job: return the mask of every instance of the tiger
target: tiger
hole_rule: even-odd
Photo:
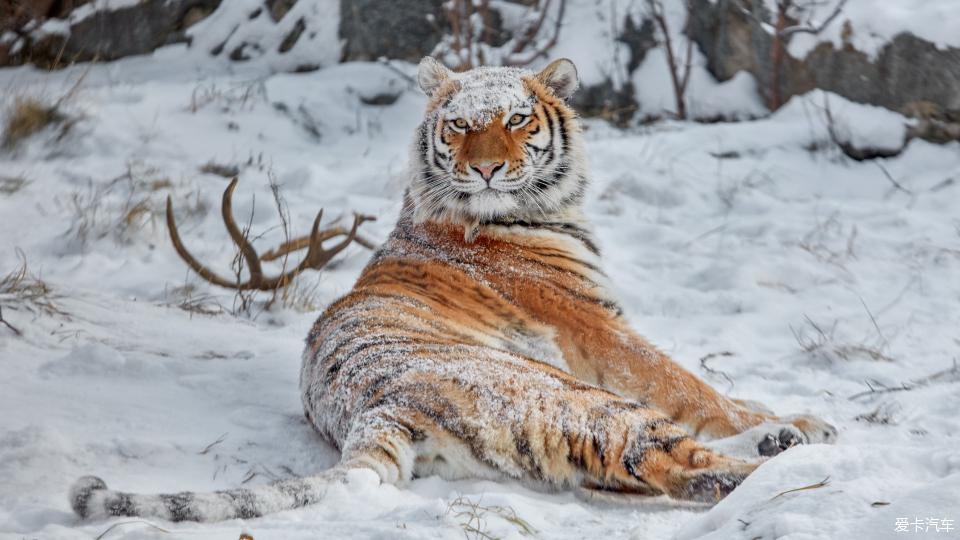
[[[512,479],[549,490],[581,490],[627,496],[660,496],[712,505],[733,491],[760,463],[796,444],[834,442],[838,431],[824,420],[806,415],[778,417],[751,402],[729,399],[676,363],[630,327],[601,266],[600,249],[582,209],[590,178],[580,120],[568,102],[580,83],[575,65],[569,59],[557,59],[538,72],[516,67],[480,67],[455,73],[430,56],[420,62],[416,79],[427,96],[426,111],[413,142],[409,181],[395,228],[363,270],[351,291],[328,306],[309,331],[302,359],[300,390],[306,421],[341,453],[339,464],[316,475],[247,488],[212,492],[148,495],[113,491],[96,476],[81,477],[69,491],[70,504],[79,517],[150,516],[175,521],[212,521],[253,517],[320,503],[336,484],[366,481],[402,486],[419,477]],[[752,455],[736,456],[708,446],[710,440],[751,434]]]

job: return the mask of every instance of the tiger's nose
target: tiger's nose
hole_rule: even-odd
[[[479,173],[485,181],[489,182],[495,173],[505,165],[505,162],[501,161],[502,162],[487,162],[479,164],[470,164],[471,168]]]

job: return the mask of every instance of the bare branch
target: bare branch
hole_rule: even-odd
[[[839,16],[848,0],[840,0],[830,15],[817,26],[803,25],[798,25],[785,28],[780,31],[780,36],[786,38],[795,34],[801,33],[818,34],[822,32]]]
[[[889,387],[875,380],[867,380],[863,382],[868,386],[868,390],[851,395],[848,399],[852,401],[865,397],[898,392],[908,391],[927,386],[933,383],[942,382],[954,382],[960,379],[960,366],[955,358],[951,367],[945,370],[942,370],[922,378],[907,382],[903,382],[898,386]]]
[[[674,52],[668,24],[661,0],[646,0],[647,6],[652,18],[659,28],[664,40],[664,47],[667,58],[671,81],[674,91],[676,115],[680,119],[686,119],[685,93],[691,69],[692,51],[692,40],[688,38],[685,61],[682,76],[679,72],[680,66]],[[684,2],[689,17],[691,10],[689,2]]]
[[[171,197],[167,199],[166,217],[170,236],[175,249],[182,259],[203,279],[217,286],[240,291],[254,290],[267,291],[274,291],[289,284],[293,278],[308,269],[319,270],[356,239],[357,230],[361,224],[375,218],[355,214],[352,227],[347,232],[320,230],[320,222],[323,214],[322,209],[318,214],[304,246],[301,239],[287,242],[279,248],[271,251],[275,259],[286,255],[291,252],[306,248],[307,252],[302,261],[294,268],[274,277],[264,277],[261,264],[264,259],[258,255],[246,235],[235,223],[232,212],[232,194],[238,179],[234,179],[224,192],[222,200],[222,215],[230,237],[238,247],[243,260],[247,263],[250,276],[246,281],[228,279],[221,276],[200,263],[184,246],[176,226]],[[323,241],[338,236],[346,237],[330,249],[322,247]]]
[[[736,386],[732,378],[726,373],[720,370],[708,366],[707,362],[712,359],[718,357],[731,357],[735,355],[732,351],[722,351],[720,352],[710,353],[700,358],[699,362],[702,369],[709,374],[721,376],[728,382],[730,386],[726,393],[728,393]]]
[[[11,330],[18,337],[22,336],[22,332],[7,321],[3,317],[2,310],[2,306],[0,306],[0,323],[4,324],[7,328]]]
[[[555,46],[558,40],[564,17],[567,0],[559,0],[558,12],[556,17],[552,34],[550,39],[542,46],[530,52],[524,57],[519,59],[511,58],[506,61],[504,65],[521,66],[529,64],[539,57],[544,55]],[[536,25],[536,29],[531,35],[531,41],[539,32],[548,10],[550,0],[547,0],[546,4]],[[512,53],[510,55],[518,54],[523,50]]]

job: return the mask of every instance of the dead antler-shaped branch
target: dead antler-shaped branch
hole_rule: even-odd
[[[319,270],[350,244],[357,240],[357,231],[360,225],[376,218],[355,214],[352,226],[349,230],[338,227],[321,231],[319,226],[324,211],[320,211],[315,219],[309,236],[286,242],[277,249],[269,252],[270,258],[260,257],[245,234],[234,220],[232,209],[232,195],[239,179],[234,178],[223,193],[221,210],[223,219],[228,232],[248,267],[249,277],[246,281],[233,280],[221,276],[203,265],[185,248],[178,232],[174,218],[172,199],[168,196],[166,210],[166,218],[169,232],[174,248],[187,265],[208,282],[222,287],[244,291],[249,290],[272,291],[286,286],[294,278],[307,269]],[[303,260],[293,269],[274,277],[264,277],[261,261],[272,260],[304,248],[308,251]],[[330,249],[323,248],[322,242],[331,238],[345,235],[346,237]],[[362,245],[368,245],[368,241],[363,241]]]
[[[286,241],[276,248],[267,251],[260,256],[260,261],[271,261],[276,260],[290,253],[308,248],[311,242],[311,236],[307,235]],[[336,226],[319,232],[318,241],[323,241],[340,236],[348,235],[350,231],[344,227]],[[376,245],[370,240],[356,233],[353,241],[359,245],[371,250],[376,249]],[[364,220],[374,219],[368,216],[363,216]]]

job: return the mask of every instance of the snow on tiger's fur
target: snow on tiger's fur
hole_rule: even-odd
[[[70,491],[71,504],[80,517],[143,516],[202,521],[252,517],[321,502],[331,488],[373,476],[379,482],[403,484],[418,476],[515,478],[550,488],[586,488],[638,494],[664,494],[683,500],[713,503],[734,489],[758,464],[718,454],[693,439],[760,433],[755,445],[760,455],[772,455],[795,443],[833,441],[835,428],[808,415],[780,419],[724,397],[658,351],[628,326],[601,270],[599,252],[579,207],[587,184],[587,168],[576,115],[564,102],[577,87],[576,69],[569,60],[558,60],[539,73],[513,68],[480,68],[456,75],[429,57],[420,64],[419,81],[430,100],[414,144],[409,192],[395,230],[366,267],[351,292],[328,307],[308,335],[301,374],[301,394],[307,420],[342,453],[340,465],[318,475],[256,487],[215,492],[145,495],[111,491],[99,477],[82,477]],[[763,425],[778,425],[776,434],[766,434]]]

